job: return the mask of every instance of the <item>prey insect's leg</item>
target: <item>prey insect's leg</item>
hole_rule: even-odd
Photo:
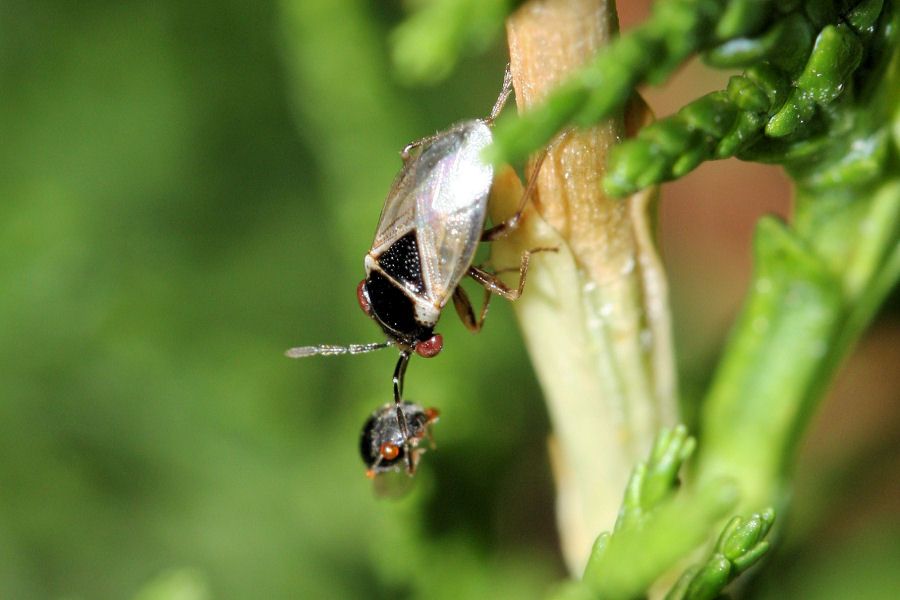
[[[425,429],[425,438],[427,439],[429,446],[430,450],[434,450],[437,448],[430,425]],[[422,449],[421,451],[423,452],[426,450]]]
[[[407,469],[406,467],[407,474],[411,476],[414,475],[416,469],[421,455],[425,449],[413,448],[407,450]]]
[[[536,185],[538,174],[547,155],[547,149],[539,157],[525,189],[516,211],[511,217],[500,223],[484,231],[481,237],[481,241],[494,241],[507,235],[518,226],[520,220],[523,213],[529,197],[533,192]]]
[[[485,119],[485,123],[490,126],[500,113],[506,102],[512,90],[512,77],[509,65],[507,65],[500,94],[488,118]]]

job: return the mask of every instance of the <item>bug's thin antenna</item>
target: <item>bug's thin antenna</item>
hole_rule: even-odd
[[[389,340],[385,342],[365,344],[361,345],[353,344],[346,346],[325,345],[311,346],[306,346],[291,348],[285,351],[285,356],[292,358],[301,358],[316,355],[330,356],[331,355],[354,354],[362,354],[389,347],[395,344],[393,341]]]

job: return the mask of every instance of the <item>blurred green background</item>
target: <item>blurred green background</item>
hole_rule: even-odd
[[[426,455],[412,490],[402,501],[376,497],[357,454],[359,428],[372,409],[389,400],[394,351],[355,357],[290,361],[281,352],[294,344],[379,342],[383,336],[356,304],[355,289],[385,193],[400,163],[397,152],[405,143],[460,119],[486,114],[496,97],[505,62],[501,40],[483,56],[466,58],[449,80],[429,89],[401,87],[388,64],[387,36],[404,14],[400,2],[333,0],[178,2],[1,0],[0,16],[0,598],[164,598],[171,589],[189,598],[539,598],[564,574],[555,539],[552,486],[545,450],[548,421],[508,305],[495,300],[485,332],[473,338],[451,314],[441,324],[446,350],[434,361],[414,360],[407,379],[407,398],[442,410],[435,434],[440,449]],[[834,399],[812,436],[796,497],[797,529],[772,571],[836,570],[805,550],[836,514],[867,512],[845,523],[823,548],[855,540],[875,548],[851,564],[875,569],[874,557],[898,556],[897,368],[900,327],[895,312],[888,312],[851,362]],[[688,405],[706,378],[747,280],[749,230],[758,213],[785,208],[787,185],[775,171],[727,163],[706,168],[671,187],[661,220],[662,248],[671,267],[679,346]],[[650,90],[651,101],[662,115],[717,83],[687,70],[667,93]],[[722,197],[722,186],[751,192]],[[641,12],[624,11],[625,26]]]

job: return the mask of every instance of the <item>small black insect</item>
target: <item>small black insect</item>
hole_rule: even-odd
[[[431,442],[431,426],[438,418],[438,410],[431,408],[425,409],[420,405],[405,401],[398,406],[392,402],[384,405],[372,413],[363,426],[360,441],[360,450],[362,458],[367,467],[367,476],[372,478],[381,473],[404,470],[410,475],[414,473],[421,455],[427,449],[418,446],[425,437]],[[405,434],[397,414],[402,414],[407,428]]]

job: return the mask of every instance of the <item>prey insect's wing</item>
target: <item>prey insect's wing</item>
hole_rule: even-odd
[[[376,231],[372,254],[379,257],[390,256],[391,247],[400,242],[409,243],[409,234],[414,232],[418,261],[415,270],[420,270],[425,290],[416,290],[440,307],[448,301],[460,279],[465,275],[475,253],[484,226],[488,197],[492,183],[493,168],[481,161],[481,152],[492,140],[490,128],[482,121],[474,120],[461,123],[433,137],[418,155],[407,161],[395,180],[384,206]]]
[[[409,494],[415,484],[416,478],[410,476],[406,473],[402,471],[389,471],[376,475],[373,481],[373,489],[376,496],[382,498],[400,499]]]

